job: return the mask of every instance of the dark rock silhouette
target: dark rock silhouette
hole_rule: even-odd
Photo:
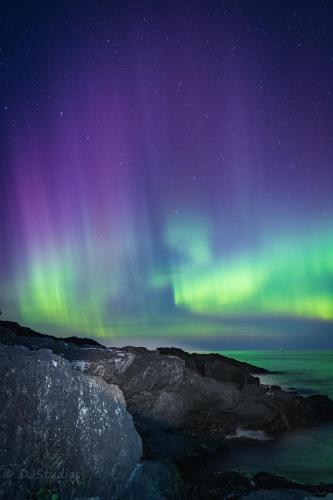
[[[262,386],[256,374],[268,373],[266,370],[216,354],[189,354],[179,349],[163,348],[153,351],[137,347],[106,348],[93,341],[75,338],[65,339],[44,335],[22,327],[16,323],[0,321],[1,363],[1,402],[4,409],[1,415],[0,464],[26,461],[29,466],[50,468],[58,456],[66,468],[75,466],[90,479],[83,492],[96,496],[101,492],[101,498],[141,499],[143,490],[150,493],[145,499],[184,498],[184,487],[175,466],[188,463],[192,456],[214,451],[222,446],[227,435],[245,431],[259,431],[277,435],[286,429],[333,420],[333,402],[325,396],[302,397],[295,392],[284,391],[278,386]],[[189,485],[188,498],[222,498],[230,493],[239,497],[246,491],[252,496],[260,489],[252,487],[253,480],[263,490],[287,489],[287,483],[277,483],[276,477],[262,475],[252,479],[250,490],[246,477],[229,472],[229,476],[215,476],[210,478],[210,487],[205,480]],[[132,415],[135,426],[142,439],[143,455],[140,461],[141,441],[136,432],[127,411]],[[81,408],[86,408],[90,419],[86,420],[85,413],[80,416]],[[323,485],[321,492],[330,491],[330,487]],[[11,491],[11,482],[2,486]],[[302,490],[312,492],[302,485]]]
[[[64,338],[61,338],[50,335],[42,334],[31,329],[27,327],[23,327],[16,322],[0,320],[0,326],[9,330],[19,337],[36,338],[46,341],[49,340],[53,340],[57,342],[62,341],[79,346],[88,346],[97,347],[102,349],[106,348],[93,339],[81,338],[73,336]]]

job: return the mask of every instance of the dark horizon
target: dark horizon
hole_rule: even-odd
[[[331,335],[332,329],[332,323],[327,321],[325,330],[322,323],[305,321],[302,326],[298,320],[293,326],[284,321],[284,326],[276,324],[276,320],[269,321],[275,328],[275,334],[267,330],[268,326],[260,320],[254,334],[249,336],[249,322],[244,320],[243,331],[239,324],[233,331],[221,331],[222,335],[210,334],[198,332],[196,336],[191,335],[183,336],[181,330],[175,335],[138,334],[126,335],[126,326],[123,334],[110,337],[104,337],[74,332],[60,327],[56,328],[45,325],[25,324],[21,323],[20,326],[29,328],[40,333],[57,337],[64,337],[77,336],[83,338],[92,339],[107,347],[142,346],[152,350],[161,347],[174,347],[189,351],[209,351],[213,352],[222,351],[249,350],[312,350],[333,349],[333,343]],[[0,320],[7,321],[18,323],[16,319],[7,317],[3,315]],[[160,331],[156,325],[155,332]],[[289,331],[293,331],[294,335],[290,335]],[[143,326],[141,331],[146,330]]]

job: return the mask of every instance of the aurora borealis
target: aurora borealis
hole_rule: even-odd
[[[40,2],[29,2],[20,13],[10,4],[2,18],[1,60],[5,76],[1,83],[2,160],[0,170],[0,210],[2,225],[0,276],[0,303],[5,315],[36,328],[41,325],[51,331],[104,337],[142,335],[237,337],[240,322],[243,336],[285,336],[286,320],[303,325],[314,321],[317,329],[333,327],[333,31],[333,7],[330,2],[256,1],[153,3],[149,2],[80,2],[80,9],[71,2],[59,2],[47,8]],[[262,319],[264,329],[256,328]]]

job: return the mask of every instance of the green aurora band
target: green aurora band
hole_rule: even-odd
[[[172,256],[171,268],[165,272],[157,270],[150,272],[141,286],[149,289],[152,295],[172,289],[171,314],[161,314],[158,333],[172,335],[185,334],[202,334],[202,324],[196,324],[195,317],[208,317],[204,320],[206,333],[223,328],[209,325],[209,316],[224,318],[248,316],[286,316],[324,320],[333,320],[332,280],[333,276],[333,235],[328,231],[301,239],[297,237],[279,238],[249,254],[235,253],[226,257],[213,255],[208,232],[204,227],[194,223],[188,225],[172,222],[166,225],[165,244]],[[17,283],[16,289],[21,317],[27,324],[43,323],[62,327],[69,331],[80,332],[97,336],[109,336],[123,334],[156,334],[159,313],[151,308],[151,314],[147,314],[147,304],[141,304],[134,314],[114,317],[106,311],[106,301],[116,301],[126,293],[121,273],[110,270],[110,283],[104,267],[98,272],[99,266],[88,267],[83,250],[62,244],[59,248],[44,249],[43,254],[36,254]],[[100,248],[100,255],[95,248],[94,262],[105,262],[106,257]]]

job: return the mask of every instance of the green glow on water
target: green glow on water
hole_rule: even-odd
[[[233,442],[227,452],[226,458],[222,453],[219,459],[222,467],[227,458],[229,467],[254,473],[263,470],[285,476],[298,481],[310,483],[317,483],[321,482],[332,483],[333,479],[333,424],[327,424],[318,426],[309,426],[286,433],[274,441],[237,443]],[[244,361],[278,372],[267,376],[262,377],[263,382],[278,384],[285,388],[292,387],[302,392],[306,395],[317,393],[327,395],[333,399],[333,350],[288,350],[282,351],[274,350],[223,351],[223,354]]]

